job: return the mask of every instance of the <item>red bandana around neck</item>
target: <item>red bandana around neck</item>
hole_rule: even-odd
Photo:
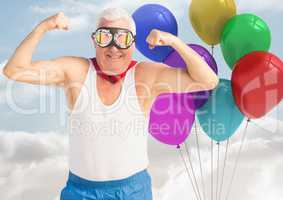
[[[138,62],[133,60],[132,60],[127,68],[123,73],[116,75],[109,75],[103,72],[98,64],[96,60],[96,58],[91,58],[91,60],[96,70],[98,75],[104,79],[109,81],[110,82],[114,84],[118,81],[124,78],[128,70],[134,66]]]

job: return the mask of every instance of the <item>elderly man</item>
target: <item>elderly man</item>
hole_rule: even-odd
[[[69,19],[61,12],[42,21],[35,28],[16,49],[3,70],[4,74],[10,79],[31,84],[55,85],[64,89],[68,100],[69,116],[69,168],[69,176],[66,186],[61,192],[61,200],[94,200],[98,199],[141,200],[152,200],[151,178],[147,170],[148,165],[147,146],[147,132],[149,112],[156,97],[162,93],[173,92],[188,92],[214,89],[218,83],[218,78],[202,58],[178,38],[172,34],[153,29],[146,40],[150,48],[160,45],[168,45],[177,50],[189,67],[185,70],[171,68],[162,63],[138,62],[132,60],[132,56],[135,49],[135,24],[132,18],[125,10],[116,8],[104,9],[98,19],[96,30],[92,35],[92,39],[96,52],[95,58],[90,58],[67,56],[49,60],[32,61],[32,54],[40,40],[46,32],[56,29],[69,30]]]

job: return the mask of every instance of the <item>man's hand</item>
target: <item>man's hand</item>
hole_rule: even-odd
[[[167,32],[165,32],[155,29],[153,29],[147,37],[146,41],[149,45],[149,48],[152,49],[156,46],[171,46],[176,38],[177,37],[172,34]]]
[[[68,30],[70,22],[68,17],[63,14],[65,13],[62,12],[60,12],[56,14],[47,18],[41,22],[38,26],[43,28],[46,31],[54,30],[55,29],[64,30]]]

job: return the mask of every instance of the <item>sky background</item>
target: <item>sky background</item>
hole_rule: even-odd
[[[1,71],[0,78],[0,199],[11,200],[34,200],[39,198],[43,200],[56,200],[65,183],[68,170],[67,138],[65,112],[66,105],[64,93],[61,89],[49,87],[32,85],[10,81],[3,76]],[[47,1],[25,0],[1,1],[0,23],[1,27],[0,36],[0,68],[2,68],[19,44],[32,29],[43,19],[60,11],[64,11],[71,20],[71,28],[69,32],[55,31],[46,34],[35,51],[33,60],[48,59],[68,55],[88,57],[93,57],[95,53],[90,38],[90,34],[95,28],[96,15],[106,6],[117,6],[125,8],[131,13],[140,6],[147,3],[159,3],[170,9],[177,19],[180,38],[187,43],[195,43],[210,48],[200,40],[193,30],[188,18],[188,9],[190,1],[168,1],[118,0],[114,2],[89,0],[80,1],[70,0],[55,0]],[[263,118],[249,124],[248,133],[241,156],[241,161],[239,165],[229,199],[254,199],[259,200],[263,199],[274,200],[282,199],[283,193],[282,187],[283,183],[283,121],[283,107],[281,103]],[[194,198],[194,194],[178,151],[174,148],[158,143],[149,136],[149,148],[150,164],[149,169],[153,179],[153,186],[155,199],[162,200],[170,200],[174,198],[180,200]],[[283,16],[283,0],[278,0],[237,0],[238,13],[253,13],[264,19],[270,27],[272,34],[272,43],[270,51],[282,59],[283,55],[283,43],[281,39],[283,34],[282,22]],[[237,151],[240,147],[240,142],[244,126],[243,122],[231,140],[222,192],[224,197],[231,178],[233,164]],[[200,146],[204,175],[206,195],[209,194],[211,172],[210,165],[210,142],[203,132],[199,132]],[[221,54],[219,46],[216,46],[215,57],[218,65],[220,78],[230,79],[231,73]],[[191,134],[188,141],[198,182],[200,178],[195,141],[195,134]],[[19,108],[27,108],[34,109],[34,112],[23,114]],[[136,51],[135,58],[140,61],[148,60]],[[223,159],[225,143],[220,145],[221,160]],[[6,98],[8,94],[14,98],[13,104]],[[197,130],[201,130],[197,122]]]

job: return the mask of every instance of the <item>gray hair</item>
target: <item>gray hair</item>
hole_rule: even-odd
[[[133,33],[135,36],[136,34],[136,26],[134,21],[130,14],[124,9],[122,8],[111,7],[104,9],[99,15],[96,22],[96,27],[97,29],[102,20],[113,21],[114,21],[122,19],[126,20],[129,23],[130,29]]]

